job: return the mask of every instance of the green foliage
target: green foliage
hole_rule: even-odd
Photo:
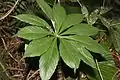
[[[36,26],[37,27],[33,26],[28,26],[26,27],[21,29],[20,32],[19,31],[17,35],[20,37],[22,37],[29,40],[41,38],[50,34],[48,31],[40,27]]]
[[[114,22],[113,20],[111,24],[112,26],[110,28],[110,32],[111,36],[110,37],[111,41],[113,44],[117,52],[120,52],[120,36],[119,38],[120,34],[120,30],[119,25],[120,27],[119,20],[114,20]]]
[[[67,15],[65,20],[62,25],[60,33],[61,32],[65,30],[65,29],[69,28],[69,27],[79,23],[82,22],[83,18],[83,15],[79,14],[70,14],[68,15]]]
[[[42,19],[36,16],[28,14],[20,14],[22,15],[14,16],[14,17],[24,22],[34,25],[39,26],[44,26],[42,27],[47,26],[49,25]]]
[[[114,20],[114,19],[111,21],[101,16],[99,16],[99,18],[103,24],[108,30],[110,35],[109,38],[110,43],[111,41],[111,45],[112,43],[114,47],[117,52],[120,52],[120,39],[119,34],[120,36],[120,30],[119,26],[120,26],[119,20]]]
[[[53,39],[54,38],[49,37],[45,37],[45,38],[33,40],[32,43],[31,41],[29,45],[26,49],[26,51],[24,56],[27,57],[41,56],[44,52],[46,52],[52,43]],[[39,36],[39,35],[38,34],[38,36]],[[33,52],[34,52],[34,53],[33,54]]]
[[[85,16],[83,17],[88,17],[89,13],[87,7],[86,8],[83,4],[81,8],[82,14]]]
[[[93,26],[86,24],[80,23],[82,24],[77,24],[68,29],[66,32],[62,33],[63,34],[74,34],[79,35],[90,36],[96,34],[98,33],[96,32],[100,31],[96,28],[93,28]],[[83,26],[81,27],[78,26]],[[83,29],[83,27],[84,27],[84,28]]]
[[[46,80],[50,79],[50,78],[53,74],[55,70],[59,60],[59,54],[56,42],[57,42],[57,38],[54,38],[54,39],[51,45],[47,51],[42,55],[39,62],[40,64],[39,63],[40,70],[41,68],[40,75],[42,80]]]
[[[104,61],[102,62],[100,62],[98,63],[99,71],[98,71],[94,69],[94,72],[90,74],[94,75],[93,76],[89,76],[89,79],[92,80],[117,80],[115,78],[115,74],[116,68],[115,70],[114,62],[110,61],[112,62]]]
[[[56,28],[56,32],[59,32],[59,30],[62,24],[66,17],[66,13],[63,7],[60,6],[60,4],[55,4],[57,5],[54,5],[53,9],[53,13],[54,17],[53,15],[54,22],[53,20],[54,24],[55,22],[54,27]]]
[[[92,25],[97,21],[98,17],[99,10],[97,9],[92,12],[91,13],[89,16],[87,20],[89,22],[87,23]]]
[[[71,14],[67,15],[66,12],[63,7],[59,4],[55,4],[52,9],[44,0],[37,0],[37,2],[40,7],[51,21],[52,24],[48,23],[44,20],[34,15],[25,14],[21,14],[14,17],[24,22],[31,24],[33,26],[27,26],[21,29],[20,30],[17,34],[18,37],[21,37],[25,39],[31,40],[31,41],[26,49],[25,53],[25,57],[31,57],[40,56],[39,65],[40,71],[40,75],[42,80],[49,80],[53,74],[58,64],[59,59],[62,58],[62,59],[69,67],[74,69],[78,69],[80,64],[80,61],[82,61],[93,68],[93,69],[97,69],[99,67],[96,67],[96,61],[95,63],[94,58],[91,54],[90,51],[94,52],[94,54],[97,53],[99,53],[104,56],[105,55],[109,53],[106,49],[91,38],[91,36],[96,35],[99,31],[99,29],[95,27],[91,26],[96,22],[97,18],[93,18],[95,13],[97,15],[98,12],[96,11],[93,12],[89,18],[90,21],[88,22],[89,24],[84,23],[80,23],[83,21],[83,17],[84,13],[86,18],[88,15],[88,13],[86,9],[83,9],[83,15],[81,14]],[[106,78],[103,80],[107,80]]]
[[[47,16],[48,17],[51,19],[52,19],[52,10],[50,6],[43,0],[36,0],[38,4]]]
[[[76,50],[76,46],[75,48],[74,45],[69,41],[71,40],[61,39],[60,44],[60,55],[65,63],[70,67],[76,69],[79,67],[80,59],[80,57],[79,54],[80,56],[79,51]]]
[[[119,52],[120,48],[119,50],[119,31],[118,27],[119,23],[117,25],[116,21],[115,23],[112,23],[104,17],[102,15],[109,11],[111,9],[103,7],[102,7],[98,9],[93,10],[90,14],[85,6],[83,6],[82,9],[83,10],[83,14],[88,24],[92,25],[96,24],[96,25],[100,25],[100,29],[101,28],[106,27],[108,31],[109,35],[108,40],[108,41],[110,41],[105,43],[110,44],[109,46],[111,46],[111,44],[108,42],[111,42],[114,46],[117,51]],[[116,73],[115,75],[116,71],[115,66],[111,55],[109,53],[106,52],[104,53],[108,53],[104,55],[103,55],[105,59],[109,61],[104,61],[96,62],[97,67],[97,71],[95,68],[93,71],[94,72],[90,72],[89,79],[92,80],[117,80],[115,79]],[[97,44],[93,43],[90,44],[93,46],[89,47],[89,49],[90,51],[94,50],[96,50],[92,52],[98,52],[98,53],[102,51],[104,52],[104,51],[105,50],[100,50],[100,48],[99,47],[95,49],[95,47],[94,49],[95,46]],[[105,30],[101,31],[100,30],[99,36],[100,34],[100,33],[104,33],[103,36],[101,37],[106,36],[104,35],[106,31],[107,32],[106,30]],[[101,24],[105,26],[102,26],[99,24],[103,23]],[[102,22],[101,23],[99,22],[98,21],[98,20]],[[105,49],[105,44],[103,44],[104,46]],[[92,50],[90,48],[93,48]],[[93,45],[91,44],[95,44]]]

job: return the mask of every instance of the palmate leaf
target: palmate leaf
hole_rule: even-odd
[[[77,24],[81,22],[82,22],[83,18],[83,15],[81,14],[70,14],[68,15],[67,15],[65,20],[62,25],[60,32],[61,32],[73,25]]]
[[[41,57],[39,63],[40,71],[40,75],[42,80],[49,80],[54,72],[58,63],[59,58],[59,54],[57,46],[57,41],[56,40],[58,39],[54,39],[53,43],[52,44],[48,50],[46,50],[48,51],[44,53]]]
[[[59,5],[61,4],[56,4],[55,6],[54,4],[53,11],[53,18],[55,22],[55,27],[57,32],[58,32],[62,24],[66,17],[66,13],[63,7],[61,6]]]
[[[80,23],[82,24],[77,24],[70,28],[66,31],[63,33],[62,34],[62,35],[69,34],[74,34],[79,35],[90,36],[96,34],[98,34],[96,33],[100,30],[88,24],[84,24]]]
[[[91,38],[89,37],[95,34],[99,31],[98,29],[90,25],[86,24],[82,24],[83,17],[81,14],[74,14],[66,15],[66,13],[63,7],[58,4],[55,4],[52,9],[44,0],[37,0],[38,5],[39,5],[44,12],[51,20],[53,24],[52,31],[51,33],[50,31],[43,28],[44,26],[48,28],[49,26],[47,22],[38,17],[32,15],[28,16],[23,16],[19,15],[15,17],[20,20],[33,25],[34,26],[28,26],[24,28],[20,29],[20,30],[17,34],[18,36],[26,39],[31,40],[31,41],[27,48],[25,53],[25,57],[29,57],[40,56],[39,64],[40,72],[40,76],[42,80],[49,80],[53,74],[55,70],[59,60],[59,57],[61,57],[66,64],[71,68],[77,69],[78,67],[79,69],[80,62],[81,60],[85,63],[93,68],[95,68],[95,63],[93,57],[88,50],[89,50],[96,53],[100,53],[103,55],[102,53],[106,53],[107,52],[104,48]],[[68,34],[74,34],[74,36],[72,35],[65,35]],[[79,24],[80,22],[81,24]]]
[[[47,16],[48,17],[51,19],[52,19],[52,8],[44,1],[46,0],[36,0],[41,9],[42,9]]]
[[[21,21],[34,25],[39,26],[41,26],[44,27],[42,26],[49,27],[48,23],[46,21],[39,17],[34,15],[28,14],[20,14],[16,16],[13,17],[16,18]]]
[[[70,40],[62,39],[61,38],[60,45],[60,55],[65,63],[71,68],[75,68],[76,70],[79,66],[80,62],[80,55],[79,57],[80,54],[79,53],[75,48],[69,41]]]
[[[34,26],[27,26],[21,29],[20,30],[17,34],[17,36],[24,38],[29,40],[36,39],[44,37],[49,34],[51,33],[47,31],[47,30],[40,27]]]
[[[27,57],[31,57],[40,56],[45,52],[47,51],[51,44],[53,40],[53,38],[51,37],[45,37],[41,39],[32,40],[34,41],[30,42],[31,43],[27,46],[24,56]]]

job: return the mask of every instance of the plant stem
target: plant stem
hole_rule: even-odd
[[[103,7],[105,7],[105,0],[103,0]]]
[[[100,76],[101,80],[104,80],[100,69],[97,59],[95,59],[96,65],[97,68]]]
[[[77,1],[82,8],[82,5],[79,0],[77,0]]]

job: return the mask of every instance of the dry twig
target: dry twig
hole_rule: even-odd
[[[14,5],[5,15],[0,18],[0,20],[2,20],[6,18],[14,9],[18,3],[20,1],[18,0],[17,0]]]
[[[9,53],[4,39],[2,37],[1,39],[2,41],[5,49],[11,58],[17,62],[18,64],[18,61],[12,56],[10,52]]]
[[[31,76],[26,79],[29,80],[34,76],[34,75],[38,73],[40,69],[39,69],[35,71]]]

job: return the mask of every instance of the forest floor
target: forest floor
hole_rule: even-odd
[[[39,73],[39,72],[38,68],[34,69],[36,68],[31,69],[33,68],[29,67],[30,64],[26,63],[25,59],[23,58],[24,50],[24,41],[22,39],[15,36],[14,36],[16,33],[18,29],[18,28],[15,27],[12,22],[13,18],[10,16],[13,16],[15,14],[13,10],[13,12],[5,18],[1,20],[0,21],[0,80],[10,80],[8,79],[17,80],[40,80]],[[2,3],[4,4],[0,4],[0,17],[4,16],[5,14],[6,13],[11,9],[13,5],[11,5],[7,3]],[[117,68],[119,68],[120,70],[120,56],[113,53],[113,56],[116,63]],[[119,74],[118,75],[119,77]]]
[[[40,80],[39,73],[39,71],[37,70],[28,69],[28,64],[26,63],[24,57],[23,59],[24,47],[23,49],[24,42],[19,38],[15,36],[13,36],[16,32],[18,30],[14,25],[10,25],[13,23],[11,23],[13,19],[11,16],[13,16],[14,12],[14,11],[5,18],[0,20],[0,80],[10,80],[8,79],[17,80]],[[6,14],[4,13],[7,13],[12,7],[13,6],[7,3],[5,3],[1,4],[0,2],[0,18]]]

